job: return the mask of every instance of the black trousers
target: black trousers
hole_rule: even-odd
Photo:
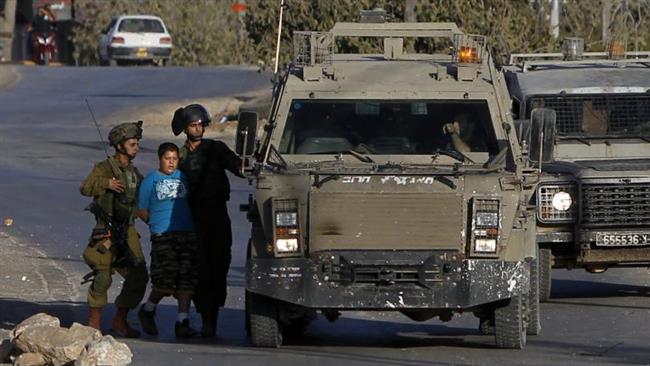
[[[195,227],[195,231],[198,237],[199,278],[193,299],[198,312],[204,315],[214,314],[220,307],[224,306],[227,293],[227,276],[232,257],[231,253],[232,239],[231,222],[228,214],[226,202],[220,202],[208,204],[202,202],[192,207],[192,211]]]

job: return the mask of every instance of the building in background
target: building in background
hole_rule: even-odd
[[[73,28],[75,24],[74,9],[74,0],[17,0],[14,32],[12,42],[11,60],[6,61],[19,61],[30,60],[32,55],[31,48],[29,27],[39,7],[49,4],[52,11],[56,19],[53,23],[56,28],[58,55],[58,61],[64,64],[74,65],[73,51],[74,47],[71,39]],[[4,0],[0,0],[1,7],[4,8]]]

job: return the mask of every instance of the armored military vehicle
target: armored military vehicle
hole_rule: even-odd
[[[454,23],[337,23],[330,32],[294,32],[295,59],[275,86],[272,108],[262,136],[256,140],[257,114],[250,112],[240,113],[236,151],[248,161],[244,170],[254,183],[254,193],[244,208],[253,227],[246,262],[246,326],[253,346],[280,347],[286,334],[300,334],[318,310],[332,322],[345,310],[394,310],[420,322],[435,317],[447,322],[457,312],[472,312],[479,318],[482,332],[494,333],[498,348],[523,348],[528,334],[537,334],[540,330],[537,286],[534,206],[529,205],[540,172],[529,163],[536,152],[543,151],[543,131],[554,126],[551,113],[533,113],[528,155],[518,141],[510,114],[510,100],[503,75],[497,72],[482,36],[463,34]],[[349,37],[373,37],[383,41],[383,54],[336,54],[335,43]],[[453,45],[453,54],[405,53],[404,40],[409,37],[425,37]]]
[[[514,113],[523,120],[537,107],[555,109],[557,116],[554,153],[543,166],[543,179],[536,192],[538,231],[537,238],[540,248],[540,292],[542,300],[549,299],[551,287],[551,268],[584,268],[591,272],[598,273],[615,266],[648,266],[650,262],[650,67],[650,52],[624,52],[620,44],[611,43],[607,52],[585,52],[582,39],[573,38],[565,41],[562,53],[528,54],[511,55],[510,66],[505,67],[508,86],[513,99]]]

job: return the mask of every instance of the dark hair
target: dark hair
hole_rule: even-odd
[[[158,148],[158,154],[159,160],[166,152],[170,151],[177,152],[175,153],[179,154],[179,148],[173,143],[169,142],[165,142],[161,144],[160,144]]]

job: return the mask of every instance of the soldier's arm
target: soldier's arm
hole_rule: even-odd
[[[105,167],[105,164],[97,163],[87,177],[82,181],[80,188],[80,193],[85,196],[94,197],[105,193],[110,186],[110,181],[113,177],[111,171]]]
[[[220,141],[216,141],[214,145],[216,150],[215,154],[225,168],[237,176],[244,178],[240,171],[242,162],[240,158],[224,143]]]

